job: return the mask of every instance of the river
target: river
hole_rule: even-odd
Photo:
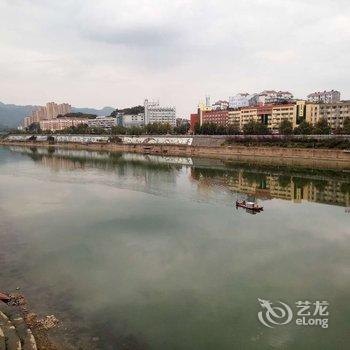
[[[0,151],[0,290],[19,290],[25,294],[32,309],[40,315],[54,314],[63,324],[51,333],[60,349],[153,349],[157,350],[306,349],[350,349],[350,172],[267,166],[260,164],[193,158],[167,157],[135,154],[103,153],[78,150],[14,147],[2,147]],[[313,316],[317,302],[326,301],[329,306],[313,317],[327,319],[328,328],[317,325],[300,325],[296,323],[299,301],[310,301],[309,310]],[[275,324],[268,321],[261,299],[292,311],[292,319],[284,325],[278,316]],[[256,200],[265,208],[256,215],[235,207],[235,201],[242,198]],[[259,321],[259,312],[265,323]]]

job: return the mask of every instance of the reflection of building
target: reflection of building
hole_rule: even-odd
[[[292,201],[298,203],[305,201],[344,206],[350,207],[350,194],[341,190],[341,183],[337,181],[331,180],[324,181],[320,180],[288,177],[284,177],[280,175],[256,173],[240,170],[234,172],[230,172],[229,176],[224,172],[214,174],[206,173],[206,169],[199,169],[198,172],[204,174],[199,176],[196,169],[192,171],[192,176],[201,183],[205,183],[206,187],[218,185],[224,186],[234,192],[244,194],[254,198],[267,199],[275,198]]]

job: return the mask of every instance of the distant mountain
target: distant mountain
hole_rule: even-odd
[[[17,127],[24,117],[31,115],[31,113],[39,107],[35,105],[29,105],[23,106],[11,104],[5,104],[0,101],[0,125],[2,129],[4,127],[13,128]],[[77,108],[73,107],[72,110],[74,112],[79,112],[89,114],[95,114],[99,116],[108,116],[116,109],[111,107],[105,107],[101,109],[85,108]]]
[[[24,117],[29,115],[39,106],[26,105],[28,106],[20,106],[12,104],[5,104],[0,102],[0,124],[4,127],[16,127]]]
[[[82,108],[72,107],[72,112],[73,112],[79,113],[78,112],[85,114],[93,114],[99,116],[108,116],[113,112],[115,111],[115,108],[111,107],[105,107],[101,109],[86,108]]]

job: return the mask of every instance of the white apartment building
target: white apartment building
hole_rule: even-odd
[[[215,102],[212,106],[212,110],[226,110],[229,106],[229,102],[224,100],[219,100]]]
[[[176,111],[175,107],[161,107],[158,102],[152,102],[147,99],[146,99],[144,103],[145,111],[145,125],[158,122],[159,123],[168,123],[174,127],[176,126]]]
[[[276,104],[284,102],[291,102],[293,99],[293,94],[287,91],[286,91],[265,90],[258,94],[258,95],[256,100],[257,104],[263,104],[261,105],[270,104]]]
[[[336,103],[340,101],[340,92],[335,90],[330,90],[332,91],[315,92],[308,95],[307,98],[309,102],[318,103]]]
[[[254,105],[254,98],[256,95],[257,94],[239,93],[237,94],[229,97],[229,107],[233,109],[234,109],[251,106],[252,105]]]

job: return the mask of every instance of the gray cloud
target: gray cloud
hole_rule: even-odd
[[[348,1],[304,0],[253,0],[238,2],[221,0],[214,2],[210,1],[118,0],[120,1],[64,0],[59,2],[51,0],[14,0],[0,3],[0,89],[2,102],[43,104],[48,100],[68,101],[75,105],[97,107],[105,105],[123,106],[142,103],[144,97],[160,99],[162,103],[176,105],[180,114],[187,116],[205,94],[210,94],[215,98],[225,98],[242,90],[252,92],[268,88],[292,90],[296,96],[302,97],[312,90],[334,88],[340,89],[345,97],[350,98],[350,88],[347,83],[350,77],[350,5]]]

